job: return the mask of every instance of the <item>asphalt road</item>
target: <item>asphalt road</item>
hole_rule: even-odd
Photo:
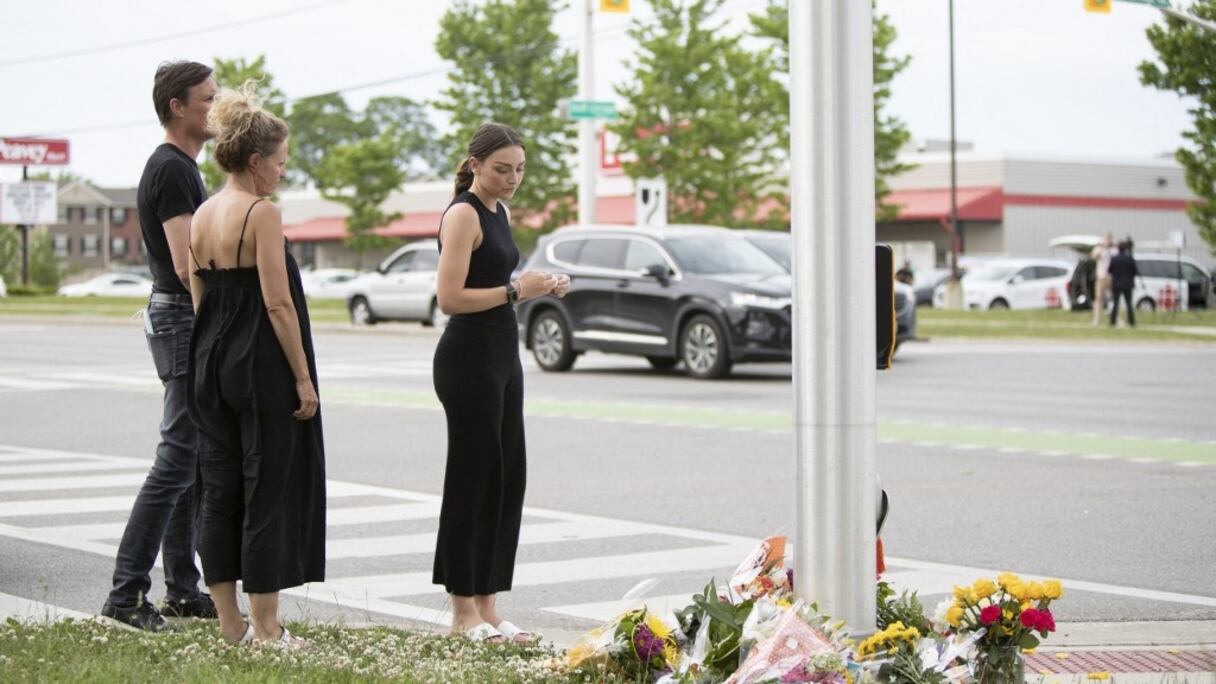
[[[894,507],[883,534],[892,582],[919,591],[930,609],[951,584],[1005,570],[1064,579],[1067,595],[1057,606],[1058,621],[1216,620],[1216,429],[1211,400],[1216,381],[1216,346],[961,342],[910,343],[878,381],[879,470]],[[503,613],[518,624],[553,631],[583,630],[621,609],[620,597],[642,579],[658,578],[651,605],[674,604],[715,577],[721,583],[757,538],[794,533],[792,395],[789,365],[740,366],[730,380],[705,382],[653,371],[639,359],[589,354],[569,374],[544,374],[525,356],[529,461],[527,507],[513,591],[502,598]],[[62,609],[94,613],[106,597],[117,538],[155,447],[161,395],[138,323],[0,322],[0,594],[47,602]],[[446,596],[428,582],[446,452],[444,419],[431,387],[430,360],[437,334],[402,324],[363,331],[328,325],[316,333],[330,482],[328,582],[293,591],[286,603],[291,616],[351,622],[442,623]]]

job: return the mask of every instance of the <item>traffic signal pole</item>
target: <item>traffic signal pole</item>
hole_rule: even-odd
[[[789,2],[791,141],[791,206],[793,253],[793,356],[795,407],[796,511],[794,586],[798,595],[835,618],[844,620],[858,633],[873,633],[876,619],[876,485],[876,325],[874,159],[872,3],[855,0],[817,0]]]
[[[579,166],[578,219],[580,224],[588,225],[596,222],[596,122],[593,118],[579,120]],[[590,100],[594,97],[593,78],[593,35],[592,31],[593,11],[592,0],[579,0],[580,20],[580,47],[578,55],[578,97],[583,100]]]

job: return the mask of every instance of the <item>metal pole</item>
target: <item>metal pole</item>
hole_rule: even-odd
[[[790,2],[791,190],[794,295],[793,299],[796,479],[795,587],[799,594],[862,634],[875,630],[875,500],[876,372],[873,355],[876,342],[874,242],[875,238],[872,4],[855,0]]]
[[[579,123],[579,156],[580,160],[579,207],[579,222],[583,224],[593,224],[596,220],[596,127],[594,119],[581,119]],[[593,42],[592,25],[593,15],[592,0],[581,0],[582,21],[580,21],[580,48],[578,58],[579,81],[578,85],[579,99],[590,100],[594,97],[593,67]]]
[[[1167,7],[1163,7],[1159,9],[1163,14],[1177,18],[1186,21],[1206,30],[1216,32],[1216,23],[1206,20],[1176,9]]]
[[[958,218],[957,183],[956,105],[955,57],[954,20],[954,0],[949,0],[949,68],[950,108],[950,148],[951,182],[951,236],[953,256],[952,261],[952,275],[956,280],[959,276],[959,269],[958,260],[962,249],[960,229]]]
[[[29,235],[30,225],[23,224],[16,227],[20,229],[22,237],[22,283],[25,287],[29,285]],[[23,164],[22,173],[22,182],[28,181],[28,167]]]

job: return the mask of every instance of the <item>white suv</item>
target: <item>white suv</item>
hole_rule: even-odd
[[[1139,311],[1155,310],[1169,300],[1174,302],[1173,306],[1180,310],[1207,308],[1212,287],[1212,278],[1208,271],[1192,258],[1175,254],[1145,254],[1133,252],[1139,274],[1133,292],[1133,302]]]
[[[1041,259],[995,259],[968,270],[961,280],[965,308],[986,310],[1013,309],[1038,309],[1068,307],[1068,285],[1072,265],[1064,261]],[[944,283],[934,290],[933,301],[935,308],[944,308]]]
[[[447,317],[438,306],[436,292],[436,279],[439,255],[437,240],[424,240],[408,244],[395,251],[381,263],[377,269],[359,276],[347,284],[346,302],[352,323],[359,325],[372,325],[382,320],[419,321],[426,325],[441,327],[446,325]]]

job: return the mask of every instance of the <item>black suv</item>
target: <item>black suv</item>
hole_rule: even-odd
[[[656,369],[670,369],[682,361],[689,376],[714,379],[727,375],[735,362],[791,360],[790,296],[792,283],[786,271],[754,245],[725,228],[700,226],[637,227],[605,226],[565,227],[543,237],[523,269],[570,274],[572,286],[564,299],[546,297],[522,303],[518,312],[526,344],[543,370],[568,371],[578,355],[588,350],[644,356]]]

